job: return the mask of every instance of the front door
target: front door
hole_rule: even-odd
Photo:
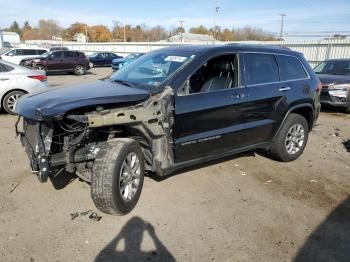
[[[65,69],[65,66],[63,62],[63,52],[61,51],[55,51],[57,52],[53,52],[49,57],[47,63],[47,70],[50,71],[61,70]]]
[[[175,121],[174,142],[175,162],[177,163],[208,156],[216,154],[224,153],[243,146],[245,142],[242,136],[244,133],[244,108],[246,100],[246,89],[240,85],[238,74],[239,75],[238,54],[231,54],[216,57],[208,61],[199,68],[188,80],[185,85],[184,92],[180,91],[175,97]]]

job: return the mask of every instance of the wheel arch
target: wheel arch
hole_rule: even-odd
[[[271,142],[275,141],[276,138],[281,129],[285,122],[288,116],[292,113],[298,114],[304,117],[306,120],[309,126],[309,130],[312,130],[315,120],[314,117],[314,110],[313,106],[309,103],[305,103],[301,104],[295,105],[290,108],[289,109],[285,115],[278,129],[274,135],[272,140]]]

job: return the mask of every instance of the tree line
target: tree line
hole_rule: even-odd
[[[186,32],[184,28],[176,27],[166,28],[160,25],[150,27],[146,24],[142,24],[134,26],[127,24],[123,24],[117,21],[113,21],[113,26],[109,27],[102,25],[95,25],[91,26],[84,23],[78,22],[73,23],[67,28],[61,27],[58,21],[51,19],[46,20],[40,20],[36,26],[31,26],[27,20],[21,27],[15,20],[5,31],[9,31],[16,32],[20,35],[22,40],[35,40],[39,39],[46,40],[50,40],[54,37],[59,37],[66,41],[73,41],[76,34],[81,33],[87,36],[89,42],[108,42],[112,41],[121,42],[141,42],[166,40],[168,38],[181,32],[184,33]],[[260,28],[255,28],[248,26],[241,28],[222,28],[218,26],[214,30],[203,25],[192,27],[188,30],[189,33],[209,35],[220,41],[232,41],[251,40],[264,41],[277,40],[274,36],[264,31]]]

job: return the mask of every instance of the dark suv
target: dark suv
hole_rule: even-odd
[[[88,58],[82,53],[77,51],[73,51],[65,50],[64,51],[60,50],[61,51],[56,51],[48,52],[44,54],[40,57],[33,59],[29,62],[27,60],[27,64],[31,67],[38,70],[44,70],[49,73],[54,72],[72,72],[78,75],[85,75],[86,71],[90,69],[89,62]]]
[[[29,157],[32,170],[42,182],[63,169],[68,172],[74,172],[81,178],[91,183],[91,193],[94,203],[101,211],[112,214],[125,214],[132,210],[139,198],[143,183],[145,170],[163,176],[181,168],[253,149],[266,149],[272,156],[281,161],[292,161],[299,157],[306,145],[309,132],[315,124],[320,109],[319,96],[321,84],[301,53],[282,48],[241,45],[209,46],[172,47],[153,51],[134,61],[130,66],[124,67],[110,77],[95,82],[51,90],[40,94],[28,95],[17,102],[15,110],[24,119],[23,131],[16,129]]]

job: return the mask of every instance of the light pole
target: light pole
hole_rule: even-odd
[[[278,15],[282,16],[281,17],[281,24],[280,35],[280,39],[282,42],[283,31],[284,21],[284,17],[287,15],[282,13]]]
[[[184,20],[180,20],[178,21],[180,24],[180,34],[181,44],[183,41],[183,26]]]
[[[215,7],[214,21],[213,36],[213,42],[215,45],[216,31],[216,23],[217,15],[220,9],[220,7],[218,6]]]

